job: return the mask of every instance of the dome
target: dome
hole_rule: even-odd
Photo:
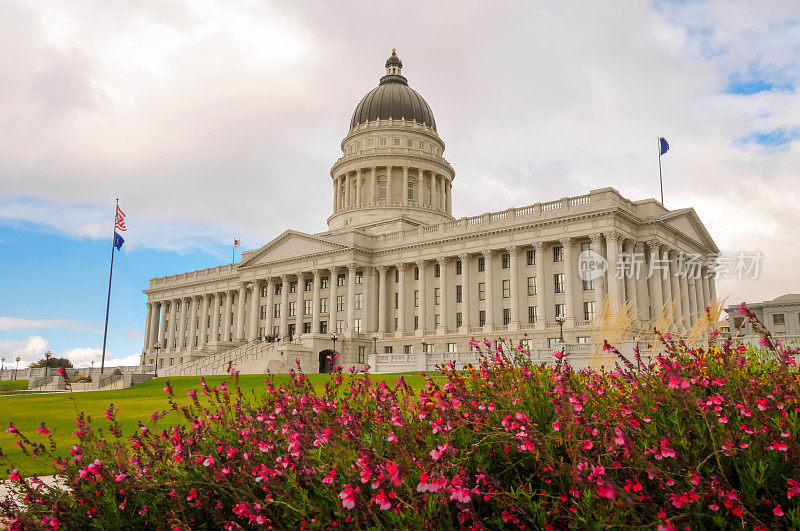
[[[403,119],[425,124],[436,130],[435,119],[429,106],[419,93],[408,86],[407,79],[401,75],[402,63],[393,49],[391,57],[386,61],[387,75],[382,77],[379,85],[364,96],[355,109],[350,125],[351,129],[362,123],[382,119]]]

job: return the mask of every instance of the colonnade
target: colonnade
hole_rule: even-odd
[[[334,213],[367,205],[393,205],[429,207],[450,214],[452,210],[452,182],[444,175],[428,169],[415,167],[386,165],[344,172],[334,178]],[[413,197],[409,197],[409,183],[415,183]],[[402,169],[402,178],[394,175],[393,169]],[[402,182],[399,202],[395,191]],[[431,196],[422,193],[428,186],[431,191]],[[385,197],[381,197],[382,184],[385,183]],[[386,175],[378,175],[378,168],[383,168]]]

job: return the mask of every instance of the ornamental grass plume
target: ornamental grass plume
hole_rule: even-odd
[[[285,386],[268,377],[262,394],[245,395],[238,390],[236,377],[213,388],[203,381],[184,398],[165,393],[165,408],[131,433],[122,433],[112,404],[103,420],[94,422],[79,413],[75,428],[75,443],[67,454],[54,447],[52,434],[24,434],[17,425],[5,428],[29,456],[53,461],[62,489],[31,483],[9,462],[6,482],[18,497],[0,502],[0,510],[10,529],[200,529],[303,528],[551,529],[615,527],[796,529],[800,527],[800,398],[796,360],[798,352],[775,342],[767,333],[767,348],[747,348],[724,341],[697,350],[666,333],[655,332],[664,352],[648,363],[634,365],[621,354],[615,371],[574,370],[560,353],[550,364],[534,364],[528,352],[517,350],[484,351],[480,363],[457,370],[452,362],[439,367],[439,376],[426,374],[423,388],[414,390],[401,377],[394,386],[336,368],[324,389],[317,393],[304,374],[295,370]],[[605,353],[618,351],[605,341]]]

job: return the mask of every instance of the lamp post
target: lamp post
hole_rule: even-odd
[[[559,342],[564,343],[563,331],[563,327],[565,320],[564,316],[559,316],[555,319],[558,324],[560,328]]]
[[[0,371],[4,370],[4,363],[6,359],[7,358],[3,357],[1,358],[0,359]]]
[[[333,365],[335,356],[336,356],[336,342],[339,338],[339,334],[337,332],[333,332],[330,337],[333,342],[333,349],[331,357],[331,365]],[[327,362],[325,368],[327,369]]]
[[[640,338],[638,335],[634,337],[636,349],[638,353],[639,349]]]
[[[374,344],[373,353],[374,356],[377,356],[377,343],[378,337],[379,337],[377,332],[373,332],[371,338],[372,336],[373,344]]]
[[[17,378],[18,365],[21,360],[21,357],[19,356],[18,355],[15,359],[16,364],[15,368],[14,375],[13,379],[16,380]]]
[[[158,377],[157,371],[158,365],[158,357],[159,351],[162,347],[160,343],[156,342],[153,347],[156,352],[155,362],[154,365],[154,377]]]
[[[47,351],[45,354],[46,361],[45,368],[45,377],[46,379],[49,375],[49,360],[52,355],[50,351]]]

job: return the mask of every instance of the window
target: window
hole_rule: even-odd
[[[507,326],[510,322],[510,309],[506,308],[504,309],[503,310],[503,324]]]
[[[354,320],[354,331],[357,333],[363,333],[363,329],[362,322],[363,322],[362,318],[357,318],[355,319]]]
[[[260,319],[265,319],[267,316],[267,307],[266,305],[262,305],[261,307],[260,305]]]
[[[456,285],[456,303],[461,303],[462,301],[462,285]]]
[[[595,304],[592,300],[587,302],[583,302],[584,320],[591,320],[594,318],[595,308]]]
[[[358,150],[362,150],[363,148],[363,143],[362,141],[358,141],[356,144],[356,149]]]
[[[170,311],[171,306],[169,302],[167,302],[165,308],[165,313],[169,313]]]
[[[484,310],[480,310],[479,313],[479,326],[484,326],[486,323],[486,314]]]
[[[393,145],[399,147],[401,144],[401,139],[397,137],[396,137],[394,138],[393,139]]]
[[[537,313],[537,307],[535,306],[529,306],[528,309],[528,323],[532,324],[537,322],[538,318]]]
[[[535,249],[531,249],[526,251],[526,261],[527,265],[532,266],[530,265],[535,265]]]
[[[266,335],[266,327],[260,327],[259,329],[259,333],[258,338],[260,339],[265,337]]]
[[[409,201],[414,199],[414,184],[412,183],[408,183],[408,189],[407,191]]]
[[[504,279],[506,280],[502,280],[502,298],[510,298],[511,289],[510,288],[510,280],[508,279]]]
[[[281,316],[281,305],[280,303],[276,303],[275,305],[274,303],[274,314],[273,312],[274,318],[280,318]]]
[[[446,345],[448,354],[449,353],[456,353],[457,351],[456,343],[447,343]]]
[[[385,147],[387,144],[387,138],[383,137],[379,139],[379,144],[381,147]]]
[[[363,282],[363,272],[361,271],[357,271],[355,274],[355,284],[362,284]]]
[[[413,352],[413,346],[411,345],[405,345],[403,346],[404,352],[404,354],[412,354]]]
[[[533,296],[537,295],[537,286],[536,277],[527,277],[527,292],[528,296]]]
[[[424,150],[425,146],[425,142],[424,141],[420,141],[420,149],[423,150]]]
[[[501,267],[502,269],[506,269],[510,267],[510,254],[506,253],[505,253],[501,255]]]
[[[553,261],[555,262],[559,262],[563,261],[563,247],[561,246],[554,246],[553,249]]]
[[[419,268],[415,266],[414,269],[414,280],[419,280]]]
[[[345,309],[345,300],[344,302],[345,297],[343,295],[339,295],[338,297],[337,295],[337,311],[342,313]]]
[[[555,293],[564,293],[564,273],[558,273],[554,275],[554,281]]]
[[[481,256],[481,257],[478,258],[478,272],[482,272],[485,271],[485,258]]]
[[[399,293],[394,293],[394,309],[399,309]]]
[[[414,316],[414,330],[418,330],[419,328],[419,318],[418,316]]]
[[[396,316],[394,319],[394,330],[397,331],[399,327],[398,326],[398,319]]]
[[[371,138],[367,140],[367,147],[370,148],[374,147],[374,139]]]
[[[324,334],[328,333],[328,320],[324,320],[319,322],[319,333]]]
[[[355,293],[354,310],[358,310],[362,309],[363,299],[363,294],[361,293],[357,293],[356,295]]]
[[[349,145],[348,146],[348,151],[351,155],[353,152],[353,145],[351,144]]]
[[[288,316],[291,317],[296,316],[297,309],[297,305],[296,301],[292,301],[290,302],[289,303],[289,311]]]
[[[281,295],[283,286],[282,283],[281,284],[277,284],[276,283],[274,293],[275,291],[275,295]]]
[[[440,323],[440,316],[439,314],[435,314],[434,317],[434,327],[437,328],[439,327]]]
[[[261,297],[266,297],[268,293],[268,287],[266,286],[262,286],[261,289]],[[209,309],[211,306],[211,301],[209,301]]]
[[[393,353],[393,346],[384,346],[384,353],[390,354]]]
[[[434,305],[437,306],[440,304],[440,288],[434,288]]]
[[[329,313],[328,312],[328,298],[326,297],[324,298],[320,298],[320,313],[325,314]]]
[[[419,306],[419,290],[414,290],[414,306],[415,308]]]
[[[561,317],[563,318],[565,314],[565,306],[562,302],[561,304],[556,304],[555,307],[555,317]]]
[[[342,320],[337,320],[336,325],[336,332],[340,334],[342,334],[344,331],[344,321]]]
[[[577,339],[577,343],[580,344],[590,344],[591,340],[590,336],[578,336]]]
[[[594,288],[594,280],[592,279],[586,279],[582,280],[582,287],[584,291],[592,291]]]
[[[485,291],[485,283],[481,282],[482,283],[478,283],[478,300],[485,300],[486,296]]]
[[[785,314],[773,314],[773,324],[776,325],[785,325]]]
[[[337,274],[337,286],[345,286],[346,284],[346,274]]]
[[[304,300],[304,315],[311,315],[312,311],[312,300]]]
[[[459,260],[455,262],[456,275],[461,275],[462,273],[462,262]]]
[[[457,328],[461,327],[463,323],[462,318],[462,312],[457,312],[456,315],[456,326]]]
[[[412,146],[413,148],[413,139],[409,139],[411,138],[407,139],[407,147],[411,148]]]
[[[298,288],[298,282],[296,281],[290,281],[289,288],[289,293],[296,293]]]
[[[434,276],[435,278],[439,278],[441,273],[441,269],[439,264],[437,262],[434,267]]]
[[[556,346],[560,344],[559,339],[560,338],[548,338],[548,342],[549,348],[556,348]]]
[[[313,290],[313,286],[314,282],[313,283],[313,278],[308,278],[310,279],[305,279],[304,288],[305,291],[309,291]]]
[[[381,181],[379,182],[379,186],[378,195],[379,199],[384,200],[387,198],[387,182],[385,181]]]
[[[303,333],[311,333],[312,331],[312,323],[310,322],[304,322],[303,325]]]
[[[279,336],[280,334],[280,325],[275,325],[273,326],[272,335],[275,336]]]
[[[432,343],[427,343],[424,347],[423,352],[428,353],[433,353],[434,351],[434,344]]]
[[[321,288],[323,288],[324,289],[329,287],[329,277],[326,276],[321,278]]]
[[[366,355],[366,347],[364,346],[359,346],[358,349],[358,363],[362,364],[365,363]]]
[[[581,252],[586,251],[592,250],[592,246],[591,242],[582,242],[580,245]]]

